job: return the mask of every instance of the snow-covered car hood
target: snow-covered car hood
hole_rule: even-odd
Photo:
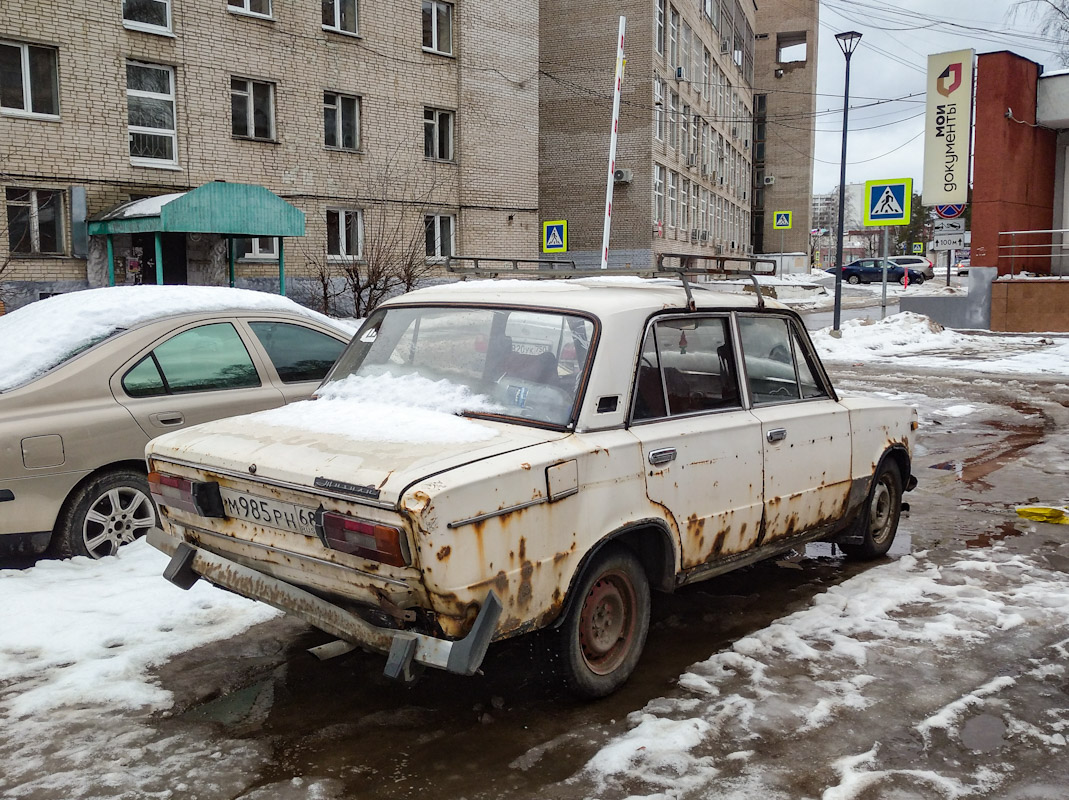
[[[396,504],[405,488],[413,482],[471,462],[568,436],[569,432],[487,420],[463,418],[449,411],[379,403],[318,399],[258,413],[211,422],[161,436],[148,444],[147,457],[174,461],[223,472],[245,475],[252,481],[279,482],[317,489],[335,490],[380,503]]]

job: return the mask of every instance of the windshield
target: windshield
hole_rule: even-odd
[[[468,415],[514,417],[539,423],[565,426],[571,419],[590,353],[595,324],[590,320],[570,314],[501,308],[398,307],[375,311],[338,362],[323,389],[334,381],[415,375],[441,384],[442,395],[456,396],[458,387],[470,400],[460,411]]]

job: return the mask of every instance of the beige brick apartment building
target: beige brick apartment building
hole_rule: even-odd
[[[821,226],[813,221],[811,204],[815,117],[818,16],[818,0],[791,0],[760,4],[756,15],[757,23],[754,87],[754,141],[753,242],[756,252],[810,252],[810,230]],[[789,211],[792,215],[790,230],[774,230],[773,216],[776,211]]]
[[[0,220],[0,277],[9,309],[45,294],[107,282],[102,237],[87,238],[85,220],[123,201],[188,190],[216,180],[263,185],[305,214],[307,235],[285,242],[288,293],[298,295],[301,281],[360,262],[376,248],[414,246],[421,262],[459,251],[534,257],[538,250],[538,5],[536,0],[465,0],[458,2],[403,0],[75,0],[63,4],[42,0],[6,0],[0,4],[0,192],[6,208]],[[164,233],[163,265],[172,267],[167,282],[225,283],[226,242],[216,235]],[[278,290],[277,242],[265,238],[237,241],[237,284]],[[116,282],[154,279],[152,242],[122,234],[115,239]]]
[[[541,212],[544,219],[568,219],[571,255],[578,263],[597,263],[600,258],[615,51],[614,46],[618,15],[627,16],[626,54],[616,166],[620,172],[615,186],[609,266],[649,265],[656,254],[741,255],[751,252],[750,229],[755,3],[745,0],[543,0],[541,14],[542,79],[540,107],[539,172]]]

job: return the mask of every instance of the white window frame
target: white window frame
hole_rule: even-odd
[[[166,10],[166,23],[162,26],[127,18],[125,8],[126,2],[124,0],[123,5],[123,26],[128,29],[142,32],[167,35],[173,35],[172,30],[173,21],[172,14],[172,0],[150,0],[150,1],[164,6]]]
[[[335,111],[335,124],[333,133],[336,139],[336,144],[331,144],[326,141],[326,125],[324,122],[324,146],[329,149],[334,149],[352,152],[359,151],[362,143],[361,134],[362,100],[360,96],[328,91],[324,91],[323,109],[325,122],[328,107],[333,107]],[[343,144],[344,123],[343,100],[352,100],[355,107],[354,132],[354,144],[351,148]],[[328,101],[328,97],[333,98],[333,105]]]
[[[326,208],[327,224],[327,261],[342,262],[348,262],[363,260],[364,226],[363,213],[362,209],[346,208]],[[339,216],[337,229],[339,238],[338,245],[339,253],[331,253],[330,228],[329,219],[332,214]],[[349,234],[349,215],[355,215],[355,221],[356,229],[355,234],[356,240],[354,253]]]
[[[677,226],[678,214],[677,175],[674,171],[669,170],[667,174],[667,199],[668,205],[667,209],[668,215],[667,227],[674,228]]]
[[[234,120],[231,118],[233,137],[258,141],[277,141],[276,114],[276,97],[275,84],[272,82],[255,80],[238,76],[231,76],[231,86],[230,93],[232,102],[235,94],[246,98],[246,134],[234,133]],[[270,137],[255,137],[255,114],[253,85],[263,85],[269,87]],[[246,87],[242,90],[236,90],[233,86],[233,81],[243,81]]]
[[[54,48],[30,44],[22,42],[0,39],[0,45],[16,48],[20,50],[20,63],[22,82],[23,104],[21,108],[5,106],[0,107],[0,113],[5,115],[59,120],[60,116],[59,109],[59,100],[58,51]],[[29,50],[32,47],[43,50],[50,50],[54,55],[53,90],[55,91],[57,111],[53,113],[39,112],[33,111],[33,96],[29,58]]]
[[[322,22],[322,29],[345,35],[355,36],[359,36],[359,0],[352,0],[353,8],[353,30],[342,27],[342,4],[345,0],[329,0],[331,6],[333,19],[332,23]]]
[[[423,51],[446,55],[453,55],[454,49],[455,29],[454,4],[440,0],[422,0],[422,14],[426,15],[429,11],[431,18],[431,41],[429,45],[424,42],[422,47]],[[443,14],[447,17],[449,28],[449,41],[446,47],[442,47],[442,42],[439,41],[439,30],[438,19]]]
[[[653,210],[655,222],[664,225],[665,211],[665,167],[655,163],[654,168],[653,199]]]
[[[40,187],[34,188],[19,186],[7,186],[3,194],[4,208],[3,222],[6,228],[9,213],[8,208],[12,206],[25,207],[29,208],[30,234],[30,252],[15,251],[10,242],[10,231],[6,231],[5,235],[8,239],[9,253],[14,257],[55,256],[65,256],[67,243],[65,199],[63,190]],[[40,221],[38,195],[39,191],[53,193],[56,198],[57,230],[57,251],[42,251],[40,240]],[[7,190],[28,191],[30,196],[28,201],[16,200],[8,200]]]
[[[424,157],[431,160],[450,162],[455,161],[455,137],[456,127],[454,111],[440,108],[424,107]],[[441,151],[441,128],[444,121],[447,126],[448,141],[447,148],[447,153],[443,155]],[[432,153],[428,154],[426,146],[428,129],[430,131],[434,145]],[[429,113],[432,118],[427,118]]]
[[[426,258],[427,263],[441,263],[445,261],[447,255],[443,253],[442,242],[442,220],[449,220],[450,224],[449,239],[449,255],[456,255],[456,239],[457,231],[456,216],[447,214],[427,214],[424,218],[425,229],[433,226],[434,241],[433,246],[434,253],[427,253]]]
[[[669,91],[668,121],[668,147],[671,149],[677,149],[679,140],[679,126],[678,111],[679,95],[674,91]]]
[[[654,0],[655,8],[655,44],[656,52],[663,57],[665,53],[665,28],[666,22],[665,18],[666,12],[666,0]]]
[[[142,67],[166,72],[169,77],[170,93],[166,94],[132,89],[127,86],[126,93],[127,97],[140,97],[148,99],[170,101],[172,108],[172,117],[174,129],[130,125],[128,112],[128,139],[135,133],[171,138],[173,158],[169,159],[135,156],[131,151],[130,160],[132,165],[151,167],[173,167],[178,165],[176,86],[174,67],[165,65],[129,60],[125,66]]]
[[[666,111],[664,106],[665,100],[665,85],[663,79],[657,78],[654,81],[654,127],[653,134],[655,140],[664,142],[665,133],[665,123]]]
[[[251,7],[253,0],[227,0],[227,10],[231,13],[251,16],[264,19],[273,19],[273,0],[266,0],[268,8],[267,13],[260,12],[252,10]]]
[[[242,237],[248,244],[245,254],[238,259],[240,261],[278,261],[278,237]],[[269,240],[270,246],[261,246],[262,240]]]
[[[678,48],[679,26],[680,16],[673,6],[669,6],[669,36],[668,53],[669,65],[674,69],[679,66],[678,57]]]

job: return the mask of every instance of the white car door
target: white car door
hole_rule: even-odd
[[[851,485],[850,413],[832,397],[814,356],[795,327],[797,323],[785,317],[762,315],[739,315],[739,328],[744,357],[746,379],[752,403],[752,413],[760,422],[764,456],[764,542],[787,537],[836,521],[844,515]]]
[[[683,570],[720,558],[750,549],[759,536],[762,511],[762,463],[761,422],[742,407],[730,339],[729,315],[688,315],[658,320],[647,331],[637,375],[630,430],[641,442],[648,498],[667,510],[676,523]]]

